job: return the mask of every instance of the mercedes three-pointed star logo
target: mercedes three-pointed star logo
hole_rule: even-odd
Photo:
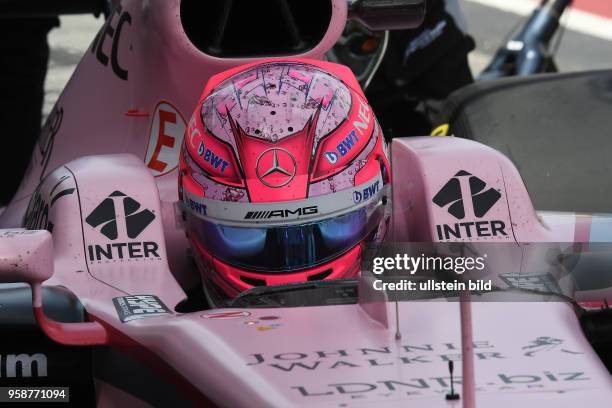
[[[282,148],[270,148],[261,153],[257,159],[256,164],[256,174],[260,181],[265,185],[272,188],[278,188],[287,185],[295,176],[297,170],[297,166],[295,158],[291,154],[290,152]],[[260,170],[260,163],[263,157],[269,155],[272,154],[272,165],[262,173]],[[287,177],[284,181],[281,179],[278,183],[271,183],[263,180],[274,173],[278,173]],[[287,156],[291,159],[292,169],[289,170],[281,166],[279,160],[279,155],[283,156]],[[285,164],[288,161],[284,160]]]

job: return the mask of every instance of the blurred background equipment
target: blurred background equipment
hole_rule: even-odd
[[[49,47],[47,41],[47,34],[54,27],[59,26],[57,17],[42,17],[40,18],[0,18],[0,89],[2,97],[0,101],[0,123],[2,123],[2,138],[5,148],[5,159],[0,161],[0,172],[3,176],[0,191],[0,207],[8,203],[17,189],[28,164],[36,140],[40,132],[41,116],[44,97],[44,85],[49,55]],[[10,145],[10,154],[7,150]]]
[[[58,14],[75,14],[90,13],[98,15],[108,12],[111,4],[109,0],[0,0],[0,90],[3,96],[0,100],[0,121],[5,144],[7,137],[11,139],[11,160],[1,160],[0,172],[3,176],[3,184],[0,190],[0,207],[8,203],[17,189],[28,164],[32,151],[41,129],[42,110],[45,97],[44,87],[49,57],[49,48],[47,37],[50,30],[59,26]]]

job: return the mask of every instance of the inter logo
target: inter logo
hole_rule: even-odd
[[[128,239],[136,239],[155,219],[155,214],[147,209],[141,209],[141,204],[132,198],[117,190],[112,193],[105,199],[89,214],[85,220],[89,225],[110,240],[115,241],[119,238]],[[117,262],[160,259],[158,252],[159,248],[158,243],[150,241],[144,242],[116,242],[99,245],[88,245],[88,255],[90,262]]]
[[[501,199],[501,193],[493,188],[488,188],[486,182],[464,170],[460,170],[437,192],[432,201],[437,206],[444,209],[455,218],[459,220],[467,219],[469,221],[452,224],[444,224],[436,225],[437,237],[440,241],[458,239],[476,239],[484,237],[507,237],[506,224],[501,220],[477,220],[484,218],[493,207]]]
[[[492,188],[486,189],[486,183],[482,180],[463,170],[461,170],[443,186],[433,199],[433,202],[441,208],[447,207],[447,211],[457,219],[464,219],[466,215],[464,201],[461,188],[460,177],[468,177],[469,186],[473,211],[475,217],[480,218],[484,217],[486,214],[501,197],[501,194],[496,190]]]
[[[118,231],[116,203],[119,203],[125,217],[125,224],[127,236],[132,239],[137,238],[148,225],[155,219],[155,215],[151,211],[147,209],[140,210],[141,204],[132,198],[119,191],[114,191],[92,211],[85,220],[88,224],[94,228],[99,228],[99,232],[111,240],[116,240],[118,237]]]

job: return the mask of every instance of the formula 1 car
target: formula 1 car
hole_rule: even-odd
[[[508,157],[477,140],[496,136],[473,131],[477,126],[461,127],[476,115],[468,102],[477,100],[472,93],[448,115],[452,130],[470,130],[465,137],[396,137],[392,142],[392,237],[395,242],[476,242],[516,249],[517,269],[499,271],[501,293],[519,291],[520,301],[450,303],[439,299],[391,302],[385,293],[373,290],[368,275],[356,280],[320,281],[252,288],[226,303],[211,304],[191,291],[200,281],[188,253],[177,192],[179,150],[188,125],[186,121],[206,81],[215,81],[215,74],[264,56],[277,55],[321,59],[341,34],[348,15],[376,28],[417,25],[425,6],[422,0],[373,1],[313,0],[306,2],[277,1],[273,7],[250,1],[124,0],[114,8],[49,115],[18,194],[0,215],[0,329],[3,340],[0,350],[0,385],[4,387],[69,387],[70,402],[76,406],[277,406],[357,407],[374,406],[463,407],[486,406],[574,407],[580,404],[604,406],[612,399],[612,365],[609,258],[590,246],[608,241],[612,218],[604,215],[579,215],[568,211],[536,212],[519,171]],[[551,243],[570,253],[557,263],[530,248]],[[500,147],[514,160],[510,139]],[[539,269],[524,268],[530,255]],[[461,366],[461,376],[454,375],[451,362]]]

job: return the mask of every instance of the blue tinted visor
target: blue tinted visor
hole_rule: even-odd
[[[385,213],[384,206],[379,204],[374,206],[367,206],[351,212],[325,220],[295,225],[281,226],[231,226],[219,224],[202,218],[190,217],[191,230],[196,236],[198,241],[212,256],[236,267],[249,270],[265,272],[286,272],[309,268],[331,261],[354,247],[362,241],[371,239],[377,231]]]

